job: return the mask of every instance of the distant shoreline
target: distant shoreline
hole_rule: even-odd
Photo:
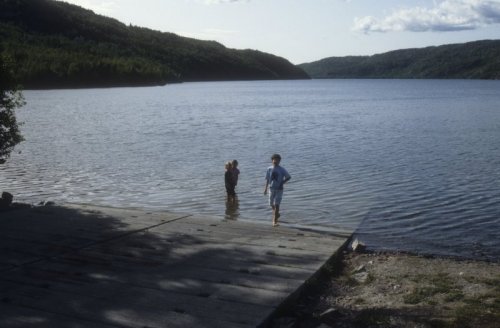
[[[37,91],[60,90],[95,89],[133,88],[162,87],[172,85],[188,83],[231,82],[256,82],[263,81],[261,82],[278,81],[294,81],[298,79],[286,80],[211,80],[189,81],[177,81],[173,82],[171,81],[161,84],[157,84],[153,83],[149,84],[121,84],[99,85],[94,85],[76,86],[72,85],[36,86],[31,86],[27,87],[21,86],[21,91]],[[486,79],[464,78],[390,78],[380,77],[382,78],[370,77],[337,77],[333,78],[325,77],[317,77],[319,78],[305,79],[300,80],[382,80],[419,80],[426,81],[424,80],[435,81],[458,81],[462,80],[467,81],[500,81],[500,78],[496,79]]]

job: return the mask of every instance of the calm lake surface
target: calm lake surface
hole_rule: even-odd
[[[0,189],[15,194],[15,200],[36,203],[40,201],[73,202],[184,212],[267,222],[271,229],[271,212],[263,194],[265,170],[270,164],[270,155],[276,151],[283,156],[282,164],[293,177],[286,186],[282,207],[282,222],[325,229],[357,229],[357,235],[372,249],[385,249],[500,260],[500,81],[428,80],[312,80],[297,81],[186,83],[162,87],[32,91],[23,92],[28,104],[17,112],[26,141],[19,146],[6,164],[0,166]],[[223,177],[225,160],[239,159],[241,173],[237,190],[240,199],[236,205],[226,205]]]

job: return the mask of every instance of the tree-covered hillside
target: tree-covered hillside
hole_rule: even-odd
[[[264,79],[301,79],[310,78],[304,71],[283,58],[254,50],[241,50],[229,49],[216,42],[198,40],[135,26],[128,26],[114,19],[98,15],[89,10],[63,2],[51,0],[0,0],[0,46],[4,55],[15,61],[19,79],[26,88],[44,88],[162,84],[175,81],[251,80]]]
[[[299,65],[313,78],[421,78],[444,79],[500,79],[500,40],[484,40],[468,43],[444,45],[442,46],[400,50],[369,56],[330,57],[314,62]]]

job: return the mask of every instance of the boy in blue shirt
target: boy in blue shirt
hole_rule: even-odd
[[[282,199],[284,187],[283,189],[284,184],[291,179],[291,177],[287,170],[279,165],[282,157],[278,154],[273,154],[271,158],[273,165],[268,168],[266,174],[266,183],[264,193],[266,195],[269,187],[270,192],[269,197],[269,203],[273,210],[273,226],[278,226],[278,220],[280,216],[280,204]]]

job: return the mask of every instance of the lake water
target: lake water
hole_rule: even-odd
[[[73,202],[195,213],[238,219],[264,221],[271,226],[271,212],[263,194],[265,169],[270,165],[270,155],[276,151],[283,156],[282,164],[293,177],[286,186],[282,207],[282,220],[291,224],[327,229],[355,229],[358,236],[372,249],[385,249],[500,260],[500,81],[428,80],[311,80],[297,81],[185,83],[162,87],[29,91],[23,92],[28,104],[17,112],[26,141],[17,147],[8,162],[0,167],[0,189],[12,192],[17,201],[36,203],[40,201]],[[237,190],[240,200],[235,205],[226,205],[223,178],[225,160],[239,159],[241,173]]]

